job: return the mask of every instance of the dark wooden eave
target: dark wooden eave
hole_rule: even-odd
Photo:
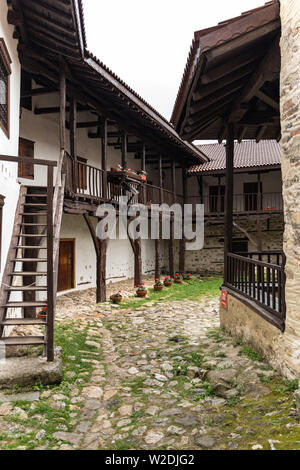
[[[279,43],[281,30],[279,10],[279,2],[274,0],[262,7],[251,11],[208,30],[196,32],[195,37],[183,79],[174,108],[171,120],[182,138],[191,141],[198,139],[224,139],[227,122],[235,122],[234,138],[240,141],[244,139],[254,139],[258,142],[262,139],[280,139],[279,84],[280,60],[280,50]]]
[[[38,84],[51,90],[58,89],[59,68],[61,60],[65,61],[67,82],[67,92],[70,96],[74,96],[81,106],[89,106],[102,116],[117,123],[120,130],[133,135],[150,146],[167,155],[171,155],[185,165],[208,160],[191,144],[182,140],[169,122],[161,116],[135,92],[87,50],[84,29],[84,22],[82,4],[80,0],[8,0],[9,9],[7,21],[15,26],[14,36],[19,40],[18,52],[22,68],[32,76]],[[99,134],[95,132],[91,135],[96,139]]]

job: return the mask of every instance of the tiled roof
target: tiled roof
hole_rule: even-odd
[[[281,164],[281,144],[274,140],[263,140],[258,143],[255,141],[243,141],[240,143],[235,143],[234,169],[250,168],[279,165]],[[198,145],[199,150],[206,155],[210,160],[210,161],[201,165],[195,165],[189,169],[189,174],[194,174],[206,172],[207,173],[226,169],[226,150],[225,145],[219,144],[210,144]]]

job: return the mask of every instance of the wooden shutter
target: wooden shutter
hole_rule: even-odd
[[[26,139],[20,138],[19,141],[19,155],[20,157],[29,158],[34,158],[34,142],[31,141]],[[30,163],[19,163],[18,170],[18,175],[20,178],[33,179],[34,179],[34,165]]]

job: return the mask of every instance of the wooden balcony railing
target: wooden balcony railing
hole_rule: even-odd
[[[233,200],[233,214],[252,213],[256,213],[281,212],[283,209],[283,202],[282,195],[279,191],[278,193],[247,193],[234,195]],[[204,210],[206,216],[222,215],[223,217],[225,210],[225,195],[214,195],[212,196],[206,196],[203,198]],[[200,196],[190,196],[187,202],[191,204],[201,204]]]
[[[115,180],[108,181],[106,195],[104,191],[103,179],[104,171],[98,168],[92,166],[84,162],[77,161],[77,180],[75,184],[75,168],[73,158],[66,152],[64,164],[64,171],[66,175],[66,184],[65,189],[67,194],[75,194],[79,196],[107,201],[118,204],[121,196],[127,196],[130,204],[139,203],[150,205],[164,203],[171,206],[175,203],[183,204],[183,197],[179,195],[174,196],[173,192],[141,181],[135,181],[130,178],[128,180],[130,187],[136,190],[138,194],[134,194],[126,189]]]
[[[254,252],[241,255],[241,254],[228,253],[226,258],[224,278],[225,277],[224,285],[243,296],[255,302],[258,306],[263,308],[266,313],[265,317],[273,324],[283,331],[284,329],[286,309],[285,298],[285,255],[281,252]],[[272,257],[276,262],[271,263]]]

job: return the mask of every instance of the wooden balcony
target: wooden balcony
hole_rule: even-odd
[[[282,193],[278,192],[276,193],[253,193],[235,194],[233,197],[233,216],[262,214],[283,213],[283,204]],[[225,195],[218,196],[207,196],[202,199],[202,204],[204,204],[204,209],[205,217],[224,217],[225,213]],[[191,204],[201,204],[200,196],[192,196],[187,198],[187,202]]]
[[[285,296],[285,257],[283,252],[277,251],[271,252],[228,253],[225,260],[224,281],[224,286],[235,293],[239,294],[243,298],[251,302],[251,307],[256,307],[256,311],[265,319],[284,332],[286,311]]]
[[[118,205],[121,197],[127,196],[129,204],[134,204],[138,203],[147,205],[164,203],[172,206],[174,203],[183,204],[183,196],[175,194],[171,191],[148,183],[146,181],[131,173],[122,171],[118,172],[106,172],[81,161],[77,161],[77,179],[75,176],[74,164],[70,155],[66,154],[64,166],[64,170],[66,174],[66,185],[65,189],[66,199],[76,201],[76,203],[82,202],[84,204],[97,205],[101,202],[105,202]],[[103,183],[106,176],[107,184]]]

